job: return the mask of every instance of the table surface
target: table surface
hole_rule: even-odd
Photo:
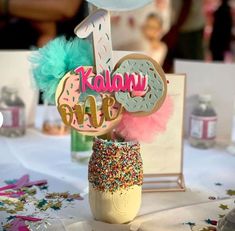
[[[3,185],[4,180],[18,177],[24,174],[29,174],[33,180],[48,179],[50,187],[49,191],[69,191],[73,193],[79,192],[84,196],[84,200],[77,202],[75,207],[65,209],[56,214],[56,219],[60,219],[62,226],[57,230],[79,230],[78,226],[86,230],[91,230],[86,222],[93,222],[89,207],[87,196],[87,188],[88,184],[87,177],[87,166],[80,164],[71,162],[70,151],[70,141],[69,136],[58,137],[45,135],[36,129],[28,129],[25,137],[13,138],[0,137],[0,185]],[[185,209],[192,212],[192,205],[194,210],[197,211],[197,206],[207,203],[214,207],[223,200],[229,200],[225,203],[231,204],[232,196],[227,195],[227,190],[231,189],[235,190],[235,182],[234,178],[235,170],[235,156],[227,153],[225,149],[216,148],[207,150],[200,150],[190,147],[185,140],[184,149],[184,173],[187,190],[183,192],[151,193],[144,193],[141,208],[139,214],[133,224],[140,224],[145,218],[149,219],[154,216],[154,220],[161,217],[165,212],[171,214],[174,210],[177,215],[177,209]],[[174,224],[177,221],[173,219],[164,220],[163,218],[160,228],[155,227],[154,230],[173,230]],[[192,230],[190,226],[181,225],[181,229],[178,226],[177,230]],[[189,218],[184,214],[191,214],[182,212],[181,220],[187,222]],[[112,226],[117,230],[128,230],[127,225],[122,227]],[[4,222],[7,213],[0,217],[0,222]],[[96,230],[99,230],[99,223],[95,224]],[[147,224],[146,229],[142,228],[139,230],[150,230]],[[39,118],[37,124],[39,127],[41,122]],[[205,213],[205,208],[211,207],[207,204],[203,210]],[[208,198],[215,197],[215,202]],[[195,221],[199,219],[195,214]]]

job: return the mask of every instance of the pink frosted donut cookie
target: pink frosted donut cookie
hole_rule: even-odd
[[[56,93],[56,99],[57,107],[63,121],[66,125],[71,127],[75,129],[79,132],[86,135],[96,136],[101,135],[106,133],[115,127],[119,122],[121,118],[122,112],[122,106],[118,103],[114,97],[107,93],[99,93],[90,91],[84,92],[81,91],[81,75],[74,70],[68,73],[63,77],[58,86]],[[88,78],[91,80],[95,75],[94,73],[90,73]],[[84,67],[85,71],[88,67]]]

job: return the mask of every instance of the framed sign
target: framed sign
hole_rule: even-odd
[[[168,122],[167,127],[165,132],[161,133],[156,136],[154,141],[150,143],[141,143],[141,152],[144,164],[144,185],[143,189],[145,192],[164,191],[184,191],[185,189],[183,173],[183,123],[184,113],[185,91],[185,85],[186,79],[185,75],[169,74],[166,77],[170,84],[168,84],[168,95],[172,99],[173,107],[173,112]]]

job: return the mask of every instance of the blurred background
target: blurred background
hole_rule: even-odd
[[[171,60],[177,58],[183,59],[213,61],[211,60],[232,62],[234,58],[235,47],[234,43],[235,1],[231,0],[153,0],[151,4],[136,10],[123,12],[111,12],[112,20],[112,36],[114,49],[123,50],[143,50],[148,52],[161,63],[165,65],[166,71],[172,71]],[[0,49],[32,49],[43,46],[49,41],[57,36],[64,35],[68,38],[75,36],[73,31],[75,26],[88,15],[89,7],[87,2],[80,0],[40,1],[13,0],[9,1],[1,1],[0,10],[1,19],[0,22]]]
[[[185,135],[189,133],[189,117],[201,95],[211,95],[207,99],[212,103],[218,113],[219,121],[219,138],[229,141],[232,131],[232,119],[234,112],[234,99],[235,93],[234,84],[235,30],[235,0],[154,0],[149,4],[137,10],[116,12],[111,10],[111,31],[114,50],[134,51],[143,52],[155,59],[163,68],[166,73],[185,73],[187,76],[185,126]],[[0,5],[0,68],[1,78],[0,87],[1,91],[0,104],[0,109],[9,106],[17,106],[25,109],[25,118],[21,119],[26,126],[32,126],[35,122],[35,114],[38,103],[46,105],[43,109],[45,111],[41,127],[45,133],[69,133],[68,129],[59,126],[59,131],[53,126],[44,121],[53,120],[58,121],[56,114],[42,98],[32,81],[31,70],[28,58],[32,52],[45,45],[54,38],[64,35],[68,39],[75,37],[74,28],[95,8],[85,1],[81,0],[43,0],[39,1],[19,0],[1,0]],[[13,97],[15,99],[14,103],[10,102]],[[10,118],[8,113],[5,117]],[[5,130],[0,133],[5,134]],[[221,84],[224,86],[222,91]]]

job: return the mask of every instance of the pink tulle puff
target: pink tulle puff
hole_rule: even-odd
[[[171,97],[167,96],[163,104],[159,110],[154,113],[147,116],[134,116],[133,114],[126,112],[124,113],[121,121],[118,125],[116,129],[116,133],[123,137],[126,141],[135,140],[146,142],[150,142],[153,140],[154,136],[165,131],[166,130],[168,121],[173,111],[173,101]]]

